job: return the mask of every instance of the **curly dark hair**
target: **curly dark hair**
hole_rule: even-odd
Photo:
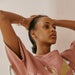
[[[33,45],[32,50],[33,53],[36,54],[37,48],[36,43],[32,37],[30,33],[31,30],[35,30],[35,25],[40,17],[49,17],[45,15],[40,15],[36,17],[31,21],[28,33],[29,37],[30,40]]]

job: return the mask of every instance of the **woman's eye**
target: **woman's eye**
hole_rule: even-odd
[[[55,25],[54,28],[55,29],[56,29]]]
[[[49,28],[49,26],[47,25],[43,26],[46,28]]]
[[[53,28],[56,29],[56,27],[57,26],[53,25]]]
[[[55,23],[52,25],[57,25]]]

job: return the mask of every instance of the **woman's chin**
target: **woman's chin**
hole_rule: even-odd
[[[54,44],[56,44],[56,42],[51,43]]]
[[[53,40],[49,43],[54,44],[56,43],[56,40]]]

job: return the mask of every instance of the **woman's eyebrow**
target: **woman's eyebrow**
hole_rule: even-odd
[[[45,22],[45,23],[50,24],[49,22]]]

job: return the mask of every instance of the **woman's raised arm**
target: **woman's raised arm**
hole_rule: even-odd
[[[19,47],[18,38],[14,30],[11,25],[12,24],[19,24],[23,26],[28,30],[30,23],[33,19],[34,18],[38,15],[33,16],[29,18],[26,18],[20,15],[14,13],[1,10],[0,11],[0,28],[2,33],[3,39],[3,40],[8,47],[12,49],[11,50],[15,52],[18,56],[19,57],[21,58],[21,55]]]
[[[71,20],[55,20],[56,26],[58,26],[68,28],[74,30],[75,30],[75,21]]]
[[[17,23],[15,24],[19,24],[19,23],[24,26],[25,26],[26,19],[23,17],[19,15],[9,12],[3,11],[1,9],[0,14],[0,29],[2,33],[3,39],[3,40],[8,47],[12,49],[11,50],[15,52],[17,55],[17,56],[21,58],[21,56],[19,48],[18,38],[14,30],[11,25],[12,24]],[[25,21],[22,21],[23,20]],[[23,25],[23,23],[24,23],[24,24]]]

